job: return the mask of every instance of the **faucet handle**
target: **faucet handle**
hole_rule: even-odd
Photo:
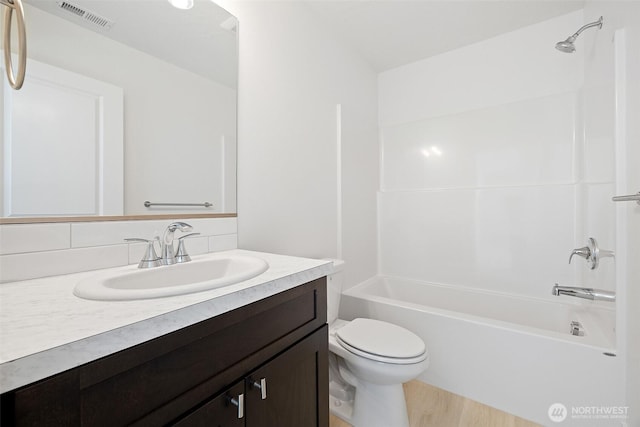
[[[581,247],[583,248],[574,249],[571,253],[569,260],[569,264],[570,264],[574,255],[577,255],[584,258],[588,260],[591,255],[591,251],[589,247]]]
[[[598,267],[600,255],[600,250],[596,241],[594,238],[590,237],[588,240],[587,246],[573,250],[570,255],[569,262],[570,264],[574,255],[578,255],[586,259],[589,264],[590,269],[594,270]]]
[[[147,243],[147,247],[144,255],[142,259],[138,264],[138,268],[148,268],[157,267],[161,265],[161,261],[160,257],[156,254],[154,246],[155,242],[160,239],[157,237],[153,239],[133,238],[125,238],[124,240],[128,242],[142,242]]]
[[[170,232],[174,232],[176,229],[185,232],[191,231],[193,228],[191,225],[183,222],[178,221],[176,222],[172,222],[167,228]]]
[[[186,251],[184,241],[184,239],[197,235],[200,235],[200,233],[189,233],[178,238],[178,245],[175,256],[176,263],[182,263],[191,261],[190,257]]]

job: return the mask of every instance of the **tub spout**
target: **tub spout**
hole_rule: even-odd
[[[598,300],[602,301],[615,302],[616,298],[615,292],[589,288],[562,286],[556,283],[552,289],[552,294],[556,296],[564,295],[586,299],[593,300]]]

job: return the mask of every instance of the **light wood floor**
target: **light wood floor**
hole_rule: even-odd
[[[404,385],[404,389],[407,402],[409,421],[411,427],[540,427],[539,425],[515,416],[423,383],[419,381],[412,381]],[[331,414],[330,421],[330,427],[349,427],[350,425]]]

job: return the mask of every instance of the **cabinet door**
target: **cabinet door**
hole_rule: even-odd
[[[239,382],[218,396],[210,400],[190,414],[178,421],[174,426],[181,427],[197,427],[201,426],[218,427],[245,427],[245,421],[244,382]]]
[[[247,412],[246,427],[328,427],[328,380],[327,376],[328,350],[327,326],[325,326],[253,372],[246,380],[246,398]]]

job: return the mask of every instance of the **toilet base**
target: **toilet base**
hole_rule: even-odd
[[[353,410],[353,401],[345,401],[330,395],[329,399],[329,403],[330,413],[348,423],[352,424]]]
[[[409,427],[405,398],[402,384],[386,385],[371,384],[360,380],[355,392],[355,398],[351,401],[342,400],[330,394],[330,411],[334,415],[356,427]]]
[[[402,384],[382,385],[367,383],[361,381],[356,390],[356,395],[354,401],[352,424],[356,427],[409,427],[405,397]]]

